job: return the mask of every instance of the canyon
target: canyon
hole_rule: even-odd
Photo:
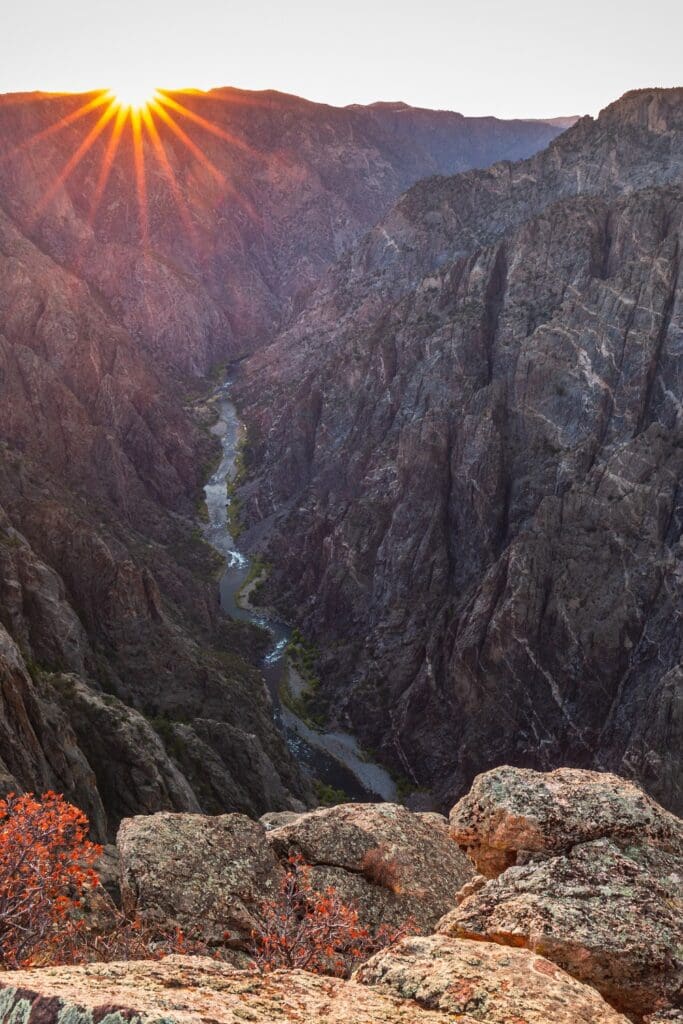
[[[202,489],[220,456],[205,398],[211,370],[266,345],[302,309],[332,261],[342,256],[417,179],[530,155],[556,137],[562,128],[541,122],[505,122],[387,104],[339,110],[275,93],[225,91],[166,95],[153,122],[125,119],[105,95],[25,95],[0,97],[0,682],[0,781],[3,791],[57,789],[88,813],[95,837],[111,840],[122,817],[161,810],[260,813],[269,808],[300,808],[314,801],[310,779],[302,774],[276,725],[259,666],[268,637],[248,623],[232,621],[220,611],[217,589],[221,561],[202,537]]]
[[[594,117],[509,122],[385,103],[337,109],[268,91],[161,92],[146,110],[123,109],[108,94],[0,96],[0,793],[55,790],[86,812],[97,848],[74,844],[72,808],[66,838],[29,832],[28,851],[52,844],[84,879],[51,896],[55,910],[30,953],[1,963],[0,1022],[97,1024],[291,1021],[674,1024],[683,1006],[681,927],[683,691],[683,88],[630,91]],[[3,855],[23,913],[27,858],[6,845]]]
[[[680,256],[683,227],[683,89],[630,92],[593,118],[583,118],[544,150],[525,160],[418,182],[330,272],[297,318],[242,366],[235,396],[249,437],[248,477],[240,492],[248,545],[273,567],[261,598],[294,619],[318,647],[321,684],[313,705],[416,787],[430,790],[441,808],[464,794],[476,773],[504,762],[546,770],[564,764],[632,775],[674,812],[683,809],[681,611],[683,607],[683,285]]]

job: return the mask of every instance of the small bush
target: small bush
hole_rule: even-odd
[[[347,978],[355,967],[379,950],[403,937],[406,929],[392,929],[383,925],[373,933],[361,923],[355,907],[345,904],[335,889],[330,886],[322,892],[314,891],[310,879],[310,868],[300,855],[291,855],[277,898],[260,903],[260,924],[252,934],[254,964],[259,970],[296,969]]]
[[[324,806],[335,806],[341,804],[350,802],[352,798],[342,789],[336,788],[316,778],[313,782],[314,790],[319,803]]]
[[[172,952],[189,953],[207,953],[203,945],[187,938],[177,929],[151,929],[121,913],[101,887],[94,866],[102,849],[88,839],[88,820],[82,812],[54,792],[46,792],[40,801],[31,794],[20,796],[12,794],[0,802],[0,970],[40,965],[83,963],[98,960],[158,958]],[[107,925],[95,930],[85,913],[88,903],[96,903]]]
[[[401,893],[401,889],[398,863],[394,857],[390,855],[385,846],[380,845],[367,851],[364,855],[361,862],[361,872],[369,883],[386,889],[395,894]]]
[[[88,840],[88,820],[82,813],[53,792],[47,792],[39,802],[31,795],[18,796],[11,794],[0,802],[0,964],[7,969],[29,964],[37,957],[50,960],[60,958],[64,949],[70,948],[80,927],[75,915],[83,890],[99,883],[93,867],[102,850]]]
[[[203,941],[186,936],[179,928],[147,925],[138,918],[128,918],[112,904],[108,907],[110,922],[106,929],[97,931],[82,928],[63,962],[72,964],[96,962],[160,959],[169,954],[216,956]]]

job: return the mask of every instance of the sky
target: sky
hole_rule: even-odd
[[[545,117],[595,112],[633,87],[683,85],[683,2],[676,0],[565,0],[560,4],[553,0],[344,0],[339,3],[278,0],[25,0],[0,0],[0,92],[34,91],[83,91],[99,88],[209,88],[228,85],[251,89],[272,88],[336,105],[392,100],[475,115],[494,114],[503,117]]]

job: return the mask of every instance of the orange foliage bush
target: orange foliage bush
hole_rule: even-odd
[[[205,945],[186,938],[178,929],[152,929],[125,917],[101,888],[94,866],[102,849],[88,840],[88,820],[84,814],[55,793],[49,791],[38,801],[32,794],[20,796],[12,794],[0,802],[0,968],[50,964],[72,964],[100,960],[157,958],[171,952],[207,953]],[[84,898],[97,894],[108,921],[105,929],[93,929],[84,913]]]
[[[61,962],[78,963],[147,959],[159,959],[170,954],[217,956],[204,942],[187,936],[178,928],[153,927],[145,924],[137,918],[129,919],[112,905],[109,910],[113,921],[106,930],[80,929],[77,934],[77,940],[69,951],[69,956]]]
[[[36,957],[51,960],[60,958],[61,950],[70,950],[82,925],[74,914],[85,887],[97,885],[98,879],[93,867],[102,850],[88,840],[88,821],[84,814],[56,794],[48,791],[39,802],[31,795],[18,796],[11,794],[0,802],[0,966],[15,967],[32,963]]]
[[[379,950],[403,937],[406,929],[391,929],[384,925],[373,933],[361,923],[356,909],[344,903],[333,886],[320,893],[313,889],[310,879],[310,868],[300,855],[289,856],[287,868],[276,899],[261,902],[259,927],[252,932],[254,964],[261,970],[296,969],[347,978],[355,966]]]
[[[366,879],[373,884],[386,889],[395,894],[400,893],[401,889],[398,864],[395,858],[391,856],[385,846],[380,845],[367,851],[364,855],[361,862],[361,872]]]

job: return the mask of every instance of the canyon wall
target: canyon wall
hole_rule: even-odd
[[[161,809],[260,812],[299,805],[311,796],[272,721],[272,710],[258,668],[264,637],[223,617],[217,605],[217,560],[202,541],[197,519],[202,485],[217,452],[206,425],[189,414],[200,389],[190,379],[260,343],[289,314],[331,260],[382,214],[401,191],[420,176],[538,149],[559,131],[543,123],[464,119],[460,115],[399,108],[336,110],[286,96],[219,90],[211,94],[177,94],[148,119],[120,115],[105,96],[24,95],[0,97],[0,676],[2,680],[0,773],[3,789],[58,789],[88,811],[98,837],[111,836],[121,816]]]
[[[667,806],[681,810],[681,682],[683,399],[683,283],[679,266],[683,224],[683,89],[630,92],[594,119],[584,118],[538,155],[520,162],[424,181],[413,187],[328,277],[296,322],[248,362],[238,396],[249,425],[251,481],[242,491],[252,543],[274,567],[263,598],[291,611],[321,650],[322,708],[418,786],[432,787],[443,806],[464,792],[477,772],[503,762],[546,769],[562,764],[607,768],[636,777]]]

